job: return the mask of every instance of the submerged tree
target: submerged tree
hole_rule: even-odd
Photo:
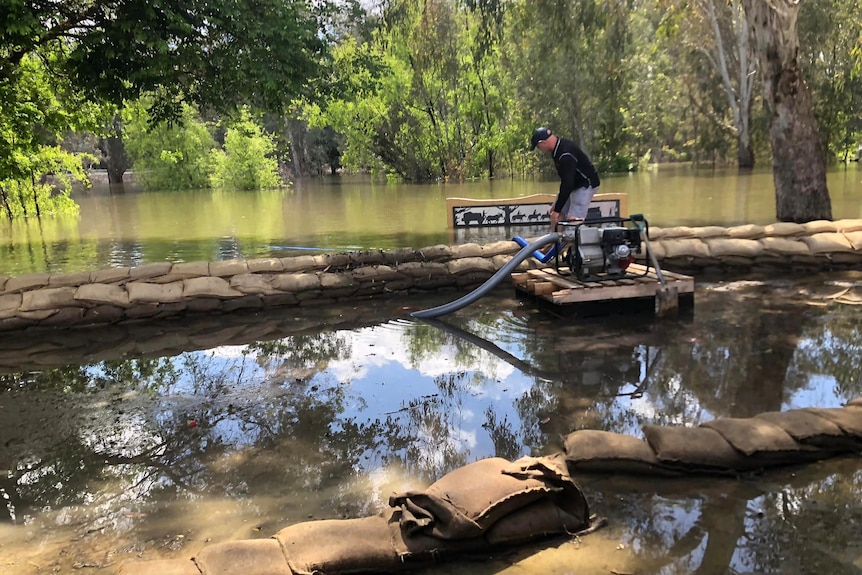
[[[48,51],[39,57],[30,54],[22,57],[13,73],[0,80],[0,208],[8,219],[31,216],[37,217],[58,212],[77,211],[77,206],[69,197],[72,180],[87,181],[82,162],[96,159],[86,154],[74,154],[60,148],[61,134],[71,129],[92,127],[98,123],[98,107],[79,101],[66,78],[54,76],[49,70],[58,58],[57,52]]]
[[[223,150],[214,149],[210,156],[213,166],[211,182],[214,187],[239,189],[244,190],[275,188],[282,184],[278,171],[277,161],[273,156],[276,147],[272,137],[255,124],[247,110],[243,108],[239,117],[228,126]]]
[[[779,221],[807,222],[812,220],[832,218],[831,204],[826,181],[826,158],[809,90],[800,70],[798,59],[799,45],[797,30],[798,0],[745,0],[744,7],[752,41],[758,57],[762,76],[764,101],[769,113],[770,133],[773,155],[773,168],[776,202],[776,215]]]
[[[208,187],[211,173],[210,151],[217,145],[205,124],[191,105],[184,105],[179,122],[171,124],[163,122],[153,126],[151,117],[146,110],[148,102],[143,101],[126,107],[124,111],[124,135],[125,147],[143,184],[152,189],[187,189]]]

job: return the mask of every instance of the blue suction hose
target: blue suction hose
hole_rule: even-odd
[[[411,317],[419,319],[434,318],[454,312],[473,303],[485,295],[511,273],[524,261],[530,257],[536,257],[537,250],[551,243],[556,243],[560,238],[560,233],[553,232],[543,236],[531,243],[524,246],[512,259],[483,284],[471,292],[455,301],[436,307],[411,313]],[[551,251],[556,252],[556,246]],[[544,263],[547,261],[537,258]],[[548,260],[554,256],[547,256]],[[526,244],[526,240],[521,239]]]
[[[556,242],[546,254],[538,250],[533,252],[533,257],[543,263],[548,263],[556,256],[559,245]],[[522,247],[526,247],[528,244],[527,240],[519,236],[515,236],[511,239]]]

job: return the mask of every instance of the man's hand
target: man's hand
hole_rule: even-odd
[[[552,206],[550,213],[550,226],[551,232],[556,231],[556,227],[561,218],[561,213],[554,211]]]

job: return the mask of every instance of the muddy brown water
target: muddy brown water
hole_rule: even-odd
[[[637,315],[579,320],[558,318],[502,289],[432,326],[409,318],[408,310],[444,303],[456,295],[360,302],[347,306],[220,317],[218,334],[211,323],[186,321],[141,324],[131,332],[137,347],[120,349],[110,336],[83,361],[71,361],[51,338],[19,336],[17,343],[26,371],[0,366],[0,574],[23,575],[50,573],[113,573],[123,560],[189,558],[208,543],[266,537],[287,525],[312,519],[361,517],[377,512],[393,492],[424,487],[447,472],[483,457],[539,455],[559,451],[562,435],[585,427],[640,435],[640,426],[651,423],[692,425],[721,416],[746,417],[760,412],[809,406],[834,407],[862,394],[862,307],[837,303],[862,293],[862,273],[842,274],[698,283],[694,313],[668,322]],[[631,476],[577,475],[594,512],[607,519],[608,527],[581,538],[561,537],[434,566],[421,573],[640,573],[858,573],[862,567],[862,503],[862,458],[847,457],[740,478],[657,479]],[[254,325],[265,335],[238,342],[237,327]]]
[[[357,175],[300,180],[288,189],[259,191],[215,190],[170,191],[144,190],[131,185],[118,188],[96,185],[88,191],[76,191],[73,197],[80,205],[79,216],[22,220],[10,223],[0,217],[0,276],[47,272],[74,272],[163,261],[180,262],[304,255],[325,250],[388,249],[509,239],[514,235],[529,237],[545,234],[545,228],[495,226],[454,231],[447,229],[446,197],[501,199],[537,194],[556,194],[559,179],[498,180],[440,184],[387,183]],[[776,221],[772,172],[768,167],[742,172],[737,169],[693,169],[687,166],[666,165],[638,173],[603,177],[600,193],[626,193],[630,214],[641,213],[654,226],[767,224]],[[862,218],[862,170],[857,163],[832,167],[827,175],[834,219]]]

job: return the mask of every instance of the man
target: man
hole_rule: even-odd
[[[592,198],[600,184],[598,174],[592,162],[585,152],[572,141],[555,135],[547,128],[541,127],[535,130],[531,139],[531,150],[537,148],[551,154],[561,180],[560,187],[555,203],[551,206],[550,215],[551,231],[556,231],[556,226],[559,221],[584,220]]]

